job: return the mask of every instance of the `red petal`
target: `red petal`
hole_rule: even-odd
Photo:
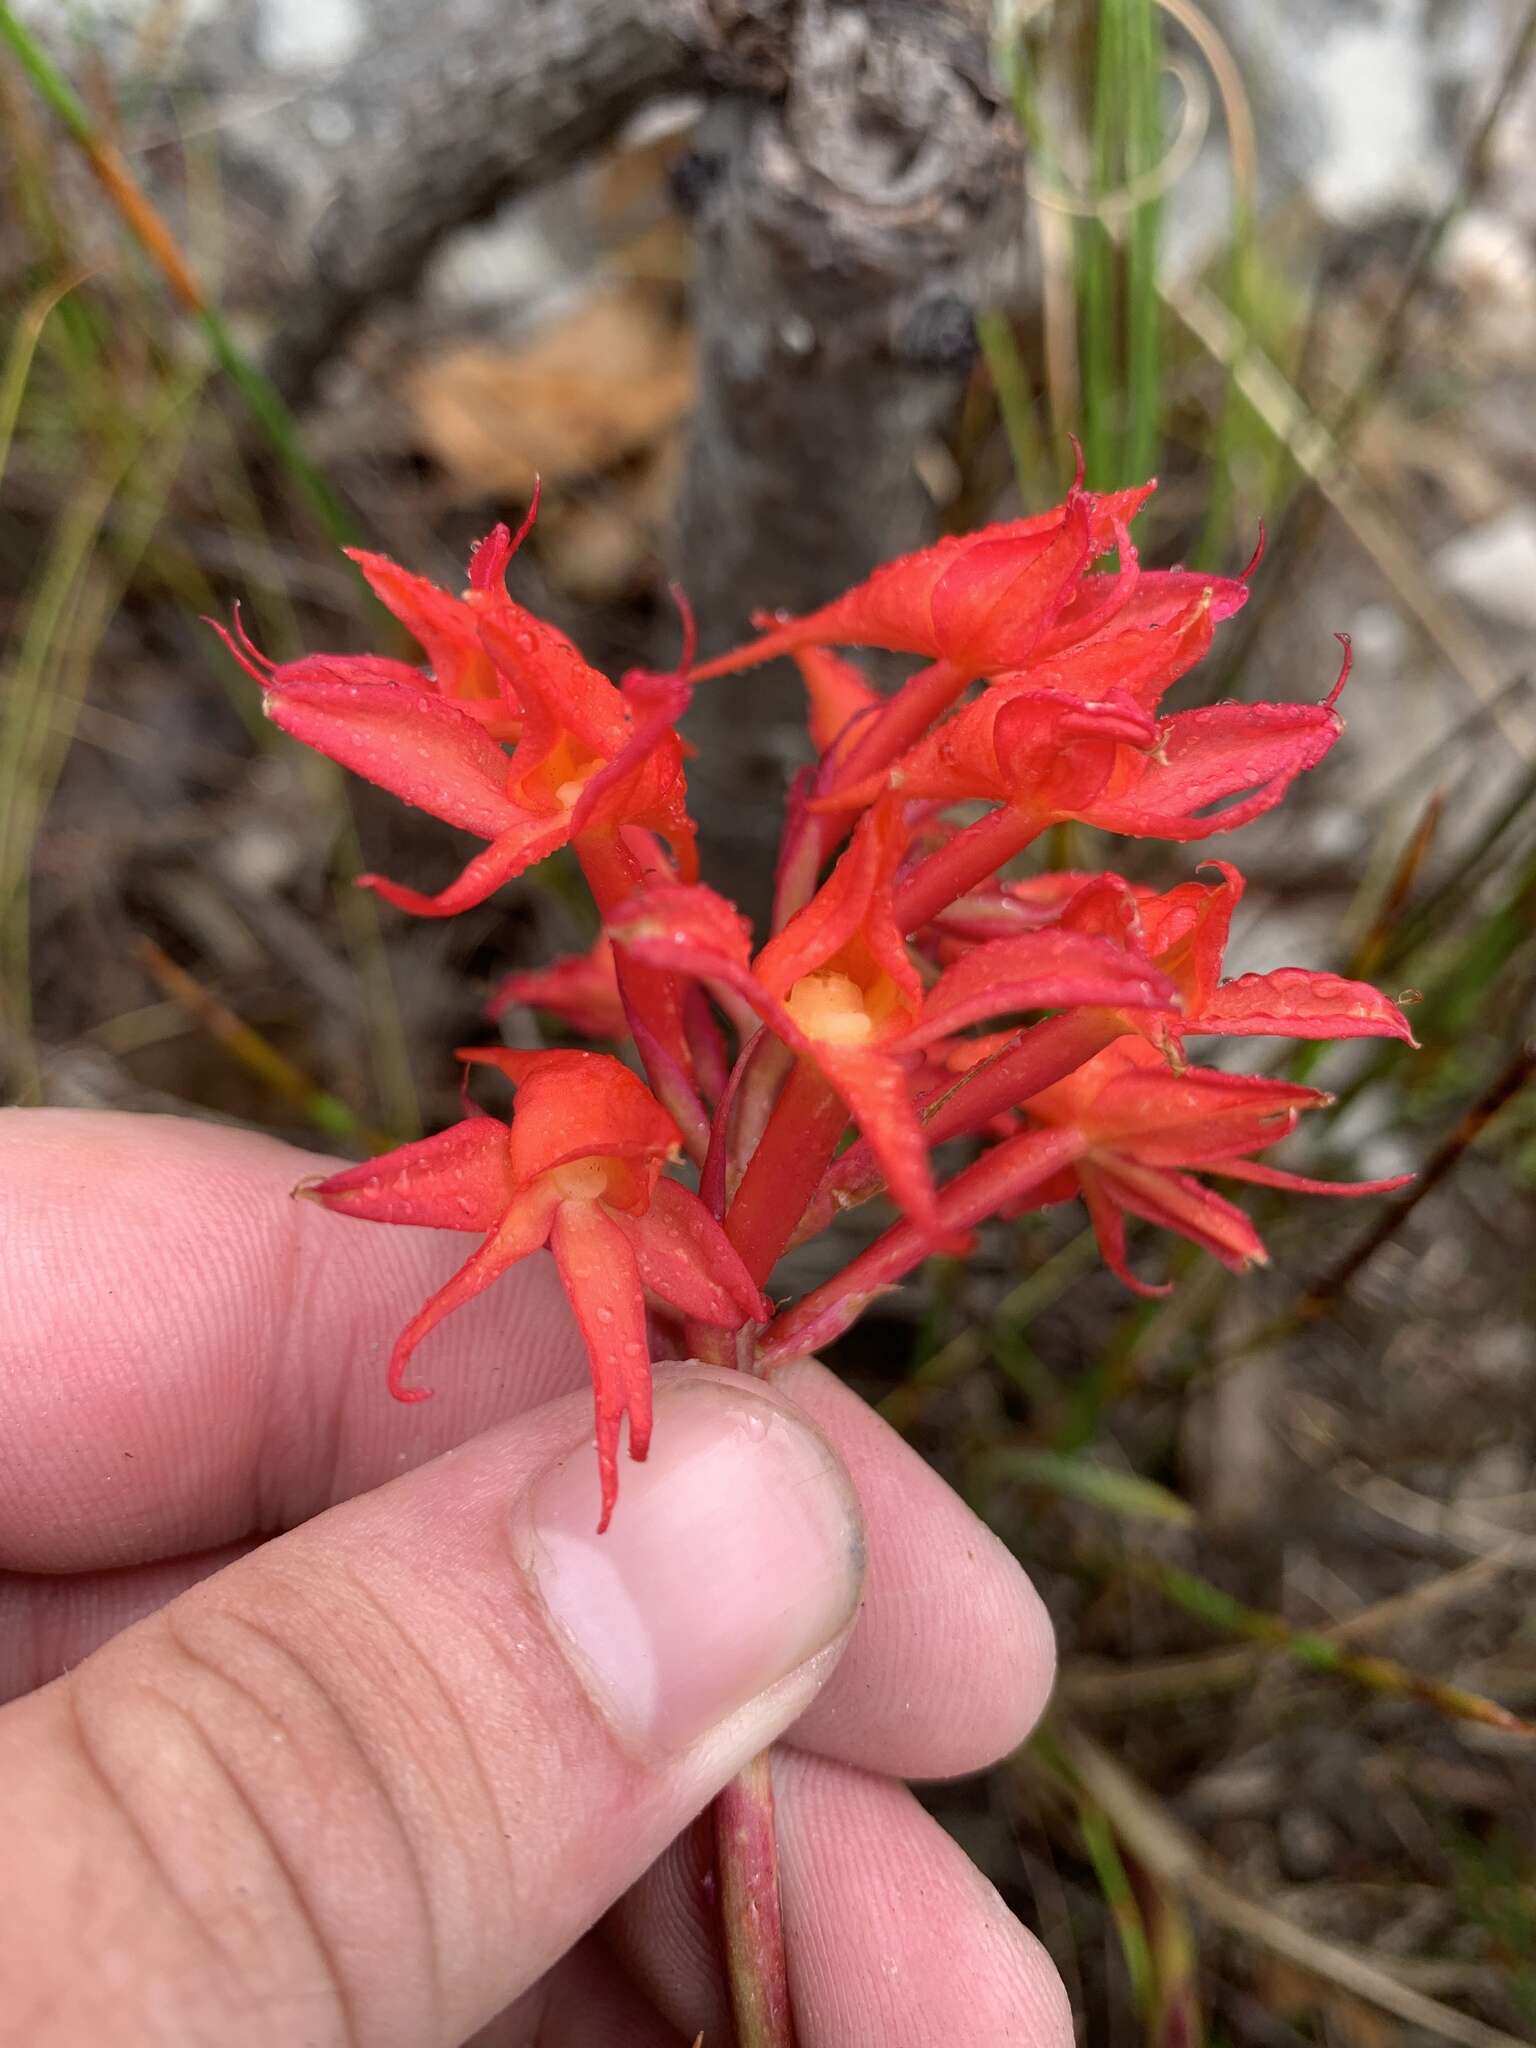
[[[809,903],[766,943],[753,964],[759,981],[775,997],[785,997],[799,980],[825,966],[858,937],[915,1011],[921,996],[921,984],[896,928],[891,897],[892,878],[905,849],[907,835],[899,804],[885,801],[866,814],[833,871]]]
[[[1139,911],[1146,950],[1179,985],[1188,1017],[1202,1012],[1219,981],[1232,918],[1244,890],[1243,878],[1235,868],[1221,861],[1207,861],[1201,865],[1218,870],[1223,880],[1212,886],[1195,881],[1141,901]]]
[[[479,620],[482,642],[498,667],[511,677],[525,712],[538,715],[541,735],[526,748],[521,740],[513,765],[513,786],[546,756],[556,734],[572,734],[591,755],[611,762],[629,737],[630,724],[620,691],[592,666],[565,635],[509,600],[502,600]]]
[[[1186,1030],[1226,1035],[1275,1036],[1327,1040],[1386,1035],[1416,1045],[1408,1020],[1394,1003],[1369,985],[1323,972],[1284,967],[1265,974],[1250,974],[1218,986],[1196,1014],[1186,1018]]]
[[[809,731],[817,753],[825,753],[842,734],[852,720],[880,705],[885,700],[855,664],[823,647],[810,646],[796,650],[795,659],[806,688],[809,704]]]
[[[602,934],[588,953],[560,956],[545,968],[511,972],[500,981],[487,1002],[487,1015],[494,1021],[515,1004],[546,1010],[586,1036],[622,1041],[629,1033],[615,971],[611,941]]]
[[[512,1265],[541,1248],[547,1238],[555,1198],[545,1189],[536,1189],[514,1201],[486,1241],[469,1260],[405,1327],[392,1352],[388,1372],[388,1388],[396,1399],[409,1403],[428,1398],[433,1390],[427,1387],[406,1388],[403,1379],[412,1356],[422,1339],[449,1314],[479,1294]]]
[[[1166,623],[1137,619],[1128,624],[1124,615],[1116,621],[1114,631],[1052,656],[1033,659],[1023,671],[999,679],[1003,687],[1022,685],[1032,689],[1049,688],[1090,699],[1101,698],[1113,690],[1123,692],[1145,709],[1154,710],[1166,692],[1204,657],[1213,639],[1215,610],[1209,589],[1200,592],[1176,617]]]
[[[622,1417],[628,1414],[630,1455],[639,1462],[647,1455],[651,1430],[652,1384],[641,1277],[630,1241],[618,1224],[595,1202],[565,1201],[555,1211],[550,1243],[587,1348],[594,1387],[597,1449],[602,1491],[600,1535],[609,1524],[618,1492],[617,1455]]]
[[[1174,1008],[1178,1000],[1173,984],[1153,967],[1110,940],[1061,930],[1049,930],[982,944],[946,970],[928,996],[919,1023],[899,1041],[905,1051],[923,1046],[981,1020],[1021,1011],[1088,1006]]]
[[[682,973],[729,980],[736,973],[747,973],[750,960],[750,927],[731,903],[705,885],[660,885],[636,893],[607,919],[609,934],[637,957],[659,967],[674,967]]]
[[[1159,722],[1157,751],[1142,755],[1124,753],[1115,781],[1080,812],[1085,822],[1126,835],[1188,840],[1237,828],[1278,805],[1293,780],[1325,757],[1342,732],[1342,722],[1328,705],[1222,704],[1172,716]]]
[[[468,604],[442,590],[424,578],[408,572],[383,555],[350,548],[343,551],[357,564],[380,603],[398,619],[424,648],[438,689],[444,696],[502,700],[515,715],[516,703],[509,690],[504,697],[494,665],[479,640],[477,612]]]
[[[704,1322],[734,1328],[747,1321],[768,1322],[772,1307],[755,1286],[736,1250],[701,1199],[679,1183],[663,1177],[655,1186],[650,1208],[645,1214],[617,1218],[629,1239],[643,1282],[651,1291],[687,1315]]]
[[[455,915],[487,900],[497,889],[558,849],[569,837],[568,819],[533,818],[521,820],[468,863],[457,879],[433,896],[374,874],[359,876],[359,885],[374,891],[394,906],[413,915],[438,917]]]
[[[455,706],[420,689],[382,681],[304,681],[291,678],[271,684],[264,700],[265,714],[284,730],[358,774],[446,822],[490,839],[520,823],[520,811],[507,795],[508,757],[479,723]]]
[[[1074,493],[1064,506],[1060,526],[1052,533],[1027,538],[975,536],[956,556],[932,590],[930,604],[934,643],[910,650],[939,656],[964,673],[986,676],[1020,666],[1068,600],[1091,555],[1089,504],[1084,494]]]
[[[478,1232],[492,1231],[515,1195],[507,1126],[493,1117],[475,1115],[443,1131],[304,1186],[304,1192],[335,1211],[376,1221]]]
[[[639,1169],[631,1200],[643,1210],[661,1163],[680,1146],[678,1126],[637,1076],[610,1054],[577,1050],[521,1051],[501,1047],[461,1048],[457,1056],[468,1064],[494,1067],[512,1081],[518,1092],[509,1141],[510,1172],[519,1188],[559,1166],[594,1157],[624,1160]],[[620,1197],[611,1191],[603,1199],[616,1202]]]
[[[1264,1245],[1248,1216],[1189,1175],[1152,1168],[1129,1160],[1095,1161],[1108,1192],[1120,1207],[1158,1226],[1182,1235],[1238,1272],[1251,1265],[1268,1263]]]

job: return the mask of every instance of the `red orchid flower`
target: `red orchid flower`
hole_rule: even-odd
[[[1235,829],[1275,807],[1297,776],[1322,760],[1344,730],[1335,706],[1349,672],[1348,654],[1329,698],[1318,704],[1219,704],[1155,719],[1123,693],[1093,703],[1052,691],[992,691],[962,710],[900,761],[887,778],[903,797],[941,802],[988,800],[998,806],[917,866],[896,891],[896,915],[904,930],[913,931],[986,880],[1052,823],[1072,818],[1125,836],[1191,840]],[[824,802],[852,802],[869,791],[849,791]]]
[[[1302,1111],[1330,1098],[1297,1084],[1194,1068],[1175,1074],[1147,1042],[1125,1039],[1025,1104],[1030,1127],[994,1147],[947,1183],[937,1199],[942,1222],[953,1231],[967,1228],[989,1215],[1016,1214],[1082,1195],[1106,1263],[1128,1285],[1144,1295],[1168,1292],[1134,1277],[1126,1261],[1125,1216],[1137,1216],[1178,1232],[1237,1271],[1268,1256],[1248,1216],[1196,1179],[1190,1168],[1273,1188],[1349,1198],[1390,1193],[1413,1178],[1409,1174],[1372,1182],[1334,1183],[1297,1175],[1250,1157],[1292,1132]],[[824,1345],[848,1327],[869,1300],[911,1271],[929,1250],[922,1232],[905,1220],[890,1229],[842,1272],[769,1326],[759,1354],[769,1364]]]
[[[934,1047],[946,1071],[931,1077],[918,1102],[928,1145],[999,1129],[1021,1103],[1064,1078],[1124,1034],[1136,1034],[1154,1045],[1173,1068],[1183,1064],[1183,1042],[1191,1035],[1290,1037],[1307,1041],[1382,1036],[1416,1044],[1402,1009],[1369,985],[1325,972],[1288,968],[1222,981],[1221,966],[1234,911],[1243,894],[1242,876],[1226,862],[1207,862],[1222,878],[1216,883],[1189,882],[1163,893],[1128,883],[1118,876],[1055,872],[1004,885],[955,905],[938,920],[939,958],[955,962],[990,953],[1011,933],[1074,932],[1121,946],[1150,973],[1165,976],[1177,992],[1178,1004],[1164,1011],[1138,1001],[1109,1006],[1084,1003],[1025,1030],[956,1040]],[[851,1146],[828,1172],[807,1210],[801,1229],[823,1227],[835,1211],[866,1201],[884,1186],[880,1163],[868,1143]]]
[[[447,1315],[485,1289],[510,1266],[548,1244],[586,1342],[594,1383],[602,1501],[600,1530],[607,1527],[617,1495],[617,1453],[622,1417],[629,1415],[631,1456],[645,1458],[651,1430],[651,1384],[644,1298],[646,1290],[700,1322],[733,1328],[771,1313],[718,1224],[696,1195],[663,1175],[663,1164],[680,1149],[677,1125],[636,1076],[610,1055],[577,1051],[521,1052],[493,1048],[462,1050],[459,1058],[499,1068],[519,1090],[511,1123],[477,1114],[440,1134],[330,1176],[306,1190],[330,1209],[367,1219],[483,1233],[485,1241],[464,1267],[419,1312],[397,1341],[389,1366],[389,1391],[404,1402],[426,1398],[430,1389],[405,1387],[404,1374],[417,1344]]]
[[[1124,1218],[1127,1213],[1170,1228],[1207,1250],[1235,1271],[1268,1258],[1249,1217],[1179,1168],[1203,1168],[1224,1177],[1297,1192],[1349,1197],[1388,1193],[1408,1183],[1411,1174],[1363,1184],[1328,1182],[1295,1174],[1249,1157],[1291,1133],[1304,1109],[1326,1105],[1331,1098],[1317,1090],[1265,1077],[1194,1068],[1172,1073],[1153,1046],[1125,1039],[1023,1106],[1030,1116],[1049,1128],[1075,1130],[1085,1147],[1072,1168],[1106,1262],[1123,1282],[1144,1295],[1166,1294],[1170,1288],[1138,1281],[1126,1264]]]
[[[419,671],[374,657],[320,656],[274,666],[219,627],[227,645],[263,688],[263,711],[282,729],[412,805],[491,842],[450,886],[431,896],[372,874],[359,879],[396,906],[419,915],[446,916],[478,905],[506,882],[570,841],[606,870],[616,860],[630,888],[641,868],[616,842],[631,827],[666,836],[685,875],[696,872],[695,830],[686,812],[681,747],[675,733],[648,730],[637,749],[633,718],[619,690],[585,662],[567,638],[539,621],[524,625],[508,600],[479,618],[480,639],[499,677],[517,674],[518,739],[510,757],[464,704],[429,693]]]
[[[895,1198],[919,1227],[937,1225],[925,1137],[914,1106],[908,1071],[917,1055],[986,1016],[1088,1003],[1164,1006],[1178,1002],[1172,984],[1112,943],[1065,932],[1026,935],[976,949],[949,968],[926,994],[891,913],[891,882],[907,836],[900,806],[886,801],[865,815],[836,867],[812,900],[751,959],[748,931],[733,907],[705,887],[651,889],[621,908],[610,927],[636,959],[665,964],[736,992],[796,1055],[797,1064],[727,1213],[726,1226],[758,1281],[765,1279],[851,1117],[858,1123]]]

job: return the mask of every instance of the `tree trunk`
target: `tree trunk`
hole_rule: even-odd
[[[827,600],[883,559],[931,538],[937,519],[915,459],[953,420],[974,354],[972,313],[1009,260],[1019,236],[1018,138],[990,83],[986,41],[975,9],[964,6],[806,0],[797,12],[785,58],[786,91],[776,99],[738,97],[715,104],[701,128],[694,157],[698,247],[695,301],[701,375],[677,537],[678,576],[697,611],[704,653],[743,637],[753,606],[803,610]],[[800,684],[783,663],[702,687],[687,729],[701,750],[689,773],[712,876],[759,917],[766,907],[779,796],[787,768],[806,756]]]

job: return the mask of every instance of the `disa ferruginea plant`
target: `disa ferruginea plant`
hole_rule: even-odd
[[[467,910],[563,846],[572,848],[603,926],[592,952],[509,977],[491,1004],[529,1003],[624,1051],[462,1049],[462,1061],[499,1069],[516,1093],[510,1119],[472,1113],[450,1130],[322,1179],[308,1192],[343,1215],[462,1231],[481,1244],[399,1337],[388,1384],[406,1402],[429,1392],[407,1378],[417,1348],[441,1319],[539,1247],[551,1249],[591,1358],[605,1529],[616,1501],[622,1420],[635,1459],[649,1446],[651,1348],[759,1369],[828,1341],[935,1249],[957,1250],[982,1220],[1081,1198],[1107,1263],[1133,1289],[1156,1292],[1127,1265],[1127,1215],[1174,1230],[1236,1269],[1265,1257],[1250,1219],[1200,1176],[1351,1197],[1400,1185],[1307,1180],[1258,1158],[1327,1097],[1306,1086],[1192,1064],[1190,1041],[1207,1035],[1412,1038],[1400,1009],[1367,985],[1293,967],[1224,981],[1221,961],[1243,878],[1227,863],[1160,893],[1103,872],[1006,879],[1008,864],[1057,821],[1182,843],[1229,832],[1268,811],[1340,738],[1343,673],[1320,703],[1235,703],[1166,713],[1162,702],[1247,598],[1247,580],[1141,569],[1127,528],[1153,487],[1096,495],[1076,485],[1060,507],[899,558],[808,617],[759,620],[760,637],[713,661],[608,681],[567,638],[506,595],[504,569],[522,535],[498,526],[473,552],[465,592],[452,596],[373,553],[353,556],[375,593],[425,649],[426,668],[372,656],[316,655],[278,666],[226,633],[281,729],[486,845],[436,896],[372,875],[363,884],[416,916]],[[760,945],[734,906],[701,881],[677,724],[698,685],[741,689],[740,673],[781,654],[801,667],[817,761],[788,792],[770,932]],[[776,1304],[764,1293],[780,1256],[852,1205],[883,1194],[900,1213],[883,1235],[805,1299]],[[901,687],[883,693],[838,649],[885,649],[921,663]],[[971,1163],[937,1182],[932,1147],[970,1138]]]

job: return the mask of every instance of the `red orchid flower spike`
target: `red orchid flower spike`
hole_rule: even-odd
[[[1135,1292],[1157,1295],[1169,1290],[1140,1281],[1126,1264],[1125,1217],[1130,1214],[1175,1231],[1236,1270],[1267,1260],[1263,1244],[1246,1214],[1205,1186],[1189,1169],[1291,1191],[1351,1198],[1391,1193],[1413,1178],[1410,1174],[1360,1184],[1327,1182],[1287,1172],[1250,1156],[1291,1134],[1302,1111],[1330,1100],[1317,1090],[1268,1078],[1193,1068],[1175,1074],[1149,1043],[1129,1039],[1106,1049],[1068,1078],[1026,1103],[1030,1127],[993,1148],[947,1183],[939,1195],[940,1218],[950,1229],[965,1229],[989,1215],[1018,1213],[1082,1195],[1106,1263]],[[778,1319],[765,1335],[760,1354],[769,1364],[824,1345],[846,1328],[873,1296],[895,1284],[927,1255],[922,1232],[905,1220],[889,1230],[842,1272]]]
[[[698,1322],[733,1328],[771,1313],[718,1224],[697,1196],[662,1172],[679,1148],[678,1127],[640,1080],[611,1055],[577,1051],[520,1052],[497,1049],[465,1049],[460,1058],[500,1069],[518,1090],[512,1123],[476,1114],[447,1131],[325,1178],[305,1191],[334,1211],[376,1221],[412,1224],[484,1234],[482,1247],[412,1320],[396,1344],[389,1366],[389,1389],[403,1402],[426,1398],[430,1389],[405,1386],[404,1376],[416,1347],[439,1322],[532,1252],[548,1244],[586,1342],[594,1383],[604,1530],[615,1505],[620,1421],[628,1415],[630,1452],[638,1460],[646,1456],[651,1428],[651,1385],[644,1296],[647,1290]]]
[[[1111,942],[1065,931],[1026,935],[976,949],[947,970],[927,993],[892,917],[891,882],[907,838],[900,805],[886,801],[865,815],[837,866],[811,901],[751,959],[748,929],[731,905],[702,886],[645,891],[619,910],[610,927],[636,959],[673,965],[742,996],[797,1059],[727,1212],[726,1228],[757,1281],[764,1282],[851,1119],[857,1121],[895,1198],[919,1227],[938,1227],[926,1141],[913,1101],[909,1072],[918,1055],[985,1017],[1086,1003],[1165,1007],[1178,1001],[1172,983]]]

